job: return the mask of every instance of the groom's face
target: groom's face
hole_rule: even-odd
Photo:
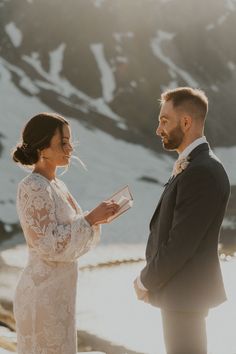
[[[174,108],[172,103],[171,101],[167,101],[162,105],[159,117],[159,123],[158,127],[156,131],[156,134],[162,138],[162,142],[163,146],[166,150],[177,150],[183,141],[184,135],[184,134],[181,128],[180,121],[180,113]]]

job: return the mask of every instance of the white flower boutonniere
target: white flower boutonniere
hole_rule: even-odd
[[[176,176],[182,172],[186,169],[190,162],[190,161],[189,157],[183,157],[185,158],[181,158],[176,161],[174,165],[173,171],[173,175]]]

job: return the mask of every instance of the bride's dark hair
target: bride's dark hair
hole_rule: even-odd
[[[43,112],[38,114],[30,119],[25,126],[22,132],[22,136],[21,141],[15,148],[12,153],[12,157],[14,161],[23,165],[27,166],[34,165],[39,159],[39,151],[50,146],[51,139],[55,134],[57,129],[59,129],[62,138],[63,135],[63,128],[64,124],[69,125],[68,121],[63,118],[63,117],[56,113],[47,113]]]

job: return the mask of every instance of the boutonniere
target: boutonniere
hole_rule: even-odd
[[[174,165],[173,171],[173,175],[176,176],[181,173],[186,169],[190,162],[190,158],[188,157],[183,157],[185,158],[181,158],[176,161]]]

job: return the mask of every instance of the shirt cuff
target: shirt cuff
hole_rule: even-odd
[[[136,280],[137,280],[137,285],[140,290],[148,291],[148,290],[143,284],[139,275]]]
[[[86,225],[90,227],[92,227],[92,225],[90,225],[90,223],[86,220],[85,216],[90,212],[87,211],[83,213],[82,216]]]

